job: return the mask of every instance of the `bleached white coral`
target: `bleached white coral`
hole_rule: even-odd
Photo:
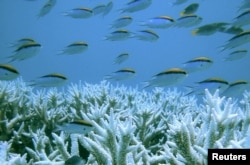
[[[4,142],[0,141],[0,159],[1,165],[26,165],[28,164],[26,160],[26,154],[25,154],[22,156],[19,155],[21,154],[16,154],[12,153],[8,150],[10,150],[10,145],[6,142]]]
[[[195,97],[187,97],[176,90],[165,90],[161,88],[155,88],[152,92],[141,91],[123,86],[114,86],[106,81],[96,84],[79,83],[70,85],[62,91],[55,88],[43,90],[36,90],[26,86],[23,80],[19,79],[9,83],[0,81],[0,141],[5,141],[0,143],[0,159],[7,160],[13,164],[17,162],[29,164],[42,164],[60,165],[73,156],[83,157],[88,165],[103,164],[137,164],[149,165],[168,164],[206,164],[207,148],[242,148],[249,147],[250,99],[250,95],[246,92],[243,99],[239,102],[233,99],[219,96],[219,90],[212,94],[206,89],[203,103],[198,104]],[[56,130],[57,126],[78,119],[88,120],[95,127],[88,135],[74,134],[69,135],[65,132]]]

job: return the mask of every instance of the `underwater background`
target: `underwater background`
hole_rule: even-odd
[[[163,1],[140,0],[132,1],[88,0],[0,0],[0,161],[5,165],[16,165],[33,164],[37,165],[120,164],[152,165],[161,164],[207,164],[207,148],[250,148],[250,114],[249,71],[249,31],[250,3],[246,0],[169,0]],[[131,20],[127,25],[122,25],[121,18]]]

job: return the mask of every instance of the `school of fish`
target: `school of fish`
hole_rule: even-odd
[[[163,36],[159,34],[170,29],[186,29],[192,37],[202,37],[205,39],[212,35],[222,33],[228,36],[229,39],[217,46],[218,54],[227,52],[227,55],[223,57],[223,62],[231,62],[233,68],[233,62],[239,60],[246,58],[249,54],[250,34],[250,5],[249,0],[239,0],[239,6],[236,7],[235,16],[231,22],[224,21],[205,23],[205,18],[197,13],[205,0],[196,2],[189,0],[173,0],[169,1],[169,6],[166,6],[166,13],[161,15],[156,15],[150,18],[144,20],[136,21],[133,15],[139,14],[143,11],[150,11],[150,7],[154,4],[154,0],[132,0],[128,2],[124,2],[123,8],[116,8],[116,1],[98,3],[94,6],[77,6],[69,10],[65,9],[59,17],[65,17],[65,19],[74,19],[76,22],[80,20],[82,21],[96,17],[103,19],[112,12],[116,13],[116,19],[108,24],[102,24],[103,27],[110,29],[102,39],[104,43],[114,44],[134,40],[138,42],[144,42],[156,46],[158,42]],[[212,55],[199,55],[188,60],[183,60],[183,63],[176,66],[170,67],[166,66],[165,69],[160,70],[146,80],[142,80],[143,88],[156,87],[166,87],[178,85],[184,82],[185,79],[193,74],[202,74],[202,72],[211,69],[215,62]],[[23,36],[22,38],[18,38],[14,41],[9,46],[13,51],[11,55],[5,56],[3,61],[0,65],[0,81],[7,81],[15,79],[22,74],[15,68],[15,64],[25,61],[38,56],[41,49],[45,49],[44,44],[29,36]],[[203,94],[205,87],[211,90],[220,89],[220,92],[229,97],[241,94],[245,90],[249,89],[249,81],[244,79],[239,79],[234,82],[230,82],[220,77],[215,76],[206,78],[190,85],[183,85],[192,90],[186,94]],[[130,50],[125,51],[121,50],[120,54],[116,55],[112,62],[114,66],[119,66],[120,68],[115,70],[111,73],[108,73],[102,78],[111,81],[121,81],[131,79],[140,73],[133,67],[128,66],[120,67],[125,63],[132,58]],[[60,58],[64,58],[61,56],[77,56],[77,54],[84,54],[94,45],[85,40],[83,36],[82,40],[76,39],[72,42],[68,42],[65,47],[59,48],[54,54]],[[27,81],[31,86],[52,87],[62,85],[70,79],[63,73],[52,72],[42,75],[38,75],[36,79]],[[34,15],[38,22],[45,17],[49,17],[56,5],[63,2],[56,0],[47,0]],[[178,11],[179,17],[175,18],[167,14],[167,7],[172,8],[178,7],[183,9]],[[23,0],[23,3],[35,3],[39,0]],[[108,50],[99,50],[108,57]],[[136,30],[128,28],[131,25],[136,26]],[[169,56],[162,60],[169,60]],[[90,30],[91,32],[91,25],[89,25]]]

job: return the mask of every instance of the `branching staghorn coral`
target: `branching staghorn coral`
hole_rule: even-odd
[[[85,83],[73,84],[60,91],[55,88],[37,90],[27,86],[22,79],[10,82],[0,81],[0,154],[2,162],[10,164],[60,165],[73,156],[79,156],[86,159],[86,165],[109,164],[151,165],[164,164],[207,164],[207,148],[250,148],[250,93],[245,92],[242,100],[238,102],[232,98],[221,97],[218,90],[213,95],[206,89],[204,101],[198,104],[195,97],[188,97],[175,90],[165,90],[161,88],[156,88],[150,92],[141,91],[123,86],[114,86],[106,81],[94,85]],[[86,135],[78,134],[68,134],[62,130],[58,130],[57,126],[79,119],[87,120],[93,125],[94,129]]]
[[[175,122],[170,127],[169,134],[170,132],[170,138],[167,145],[171,152],[165,151],[168,155],[169,162],[176,162],[172,164],[177,164],[181,163],[188,164],[206,164],[206,149],[211,148],[238,148],[245,147],[240,145],[239,141],[245,139],[241,134],[246,135],[246,132],[242,131],[242,126],[247,120],[243,121],[241,117],[237,113],[242,111],[238,106],[237,108],[236,103],[233,103],[231,98],[225,99],[225,97],[219,97],[219,91],[217,90],[214,95],[210,94],[208,90],[205,90],[206,94],[205,102],[207,106],[201,106],[201,114],[194,119],[190,120],[191,116],[188,114],[181,117],[189,120],[185,122],[180,122],[184,120],[177,119],[180,117],[175,117]],[[174,157],[172,153],[177,153]]]

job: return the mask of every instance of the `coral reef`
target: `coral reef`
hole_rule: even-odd
[[[245,92],[241,101],[219,96],[219,90],[212,94],[205,90],[205,95],[202,103],[198,104],[195,97],[185,96],[176,90],[169,90],[165,91],[161,88],[156,88],[151,92],[141,91],[123,86],[115,86],[105,81],[98,84],[90,84],[84,83],[72,84],[61,91],[55,88],[37,90],[26,85],[23,80],[19,79],[15,81],[0,81],[0,162],[5,165],[24,165],[28,164],[41,165],[64,165],[67,160],[75,156],[81,157],[87,165],[128,165],[148,165],[169,164],[173,165],[190,164],[202,165],[207,163],[207,148],[250,148],[250,131],[249,127],[250,119],[250,93]],[[78,134],[68,134],[63,131],[56,130],[57,126],[77,119],[83,119],[93,123],[94,129],[86,135]]]

